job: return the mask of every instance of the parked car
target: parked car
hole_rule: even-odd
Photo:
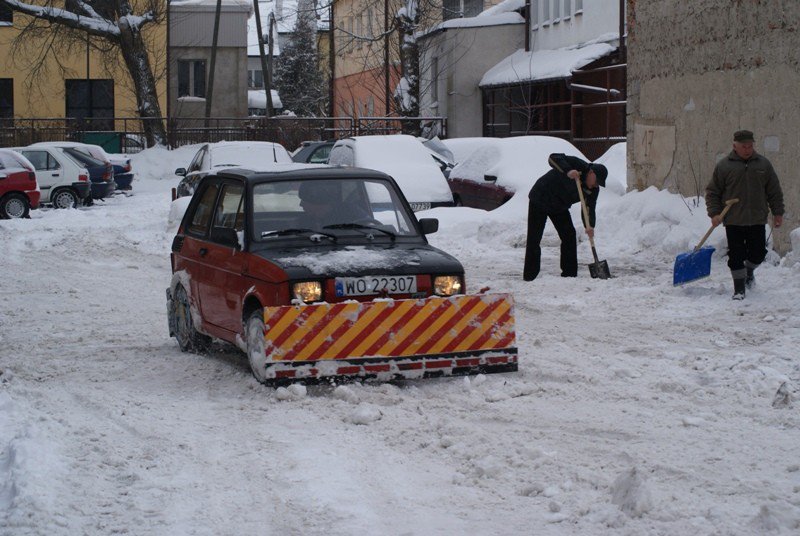
[[[198,182],[209,173],[220,171],[226,168],[242,168],[254,170],[264,170],[275,164],[293,163],[292,157],[281,144],[270,142],[221,142],[212,144],[205,144],[197,152],[187,168],[178,168],[174,173],[183,177],[176,190],[177,197],[192,195]]]
[[[91,185],[88,171],[74,160],[66,156],[61,149],[54,147],[41,146],[39,147],[25,147],[13,149],[25,157],[34,167],[37,183],[41,191],[40,203],[51,204],[56,208],[74,208],[91,194]]]
[[[569,142],[560,138],[545,136],[523,136],[508,138],[489,138],[455,166],[451,172],[448,181],[457,205],[492,210],[502,205],[519,191],[526,195],[536,180],[550,169],[548,158],[551,153],[563,153],[585,159],[584,155]]]
[[[38,209],[40,201],[40,191],[37,185],[35,171],[32,163],[19,153],[8,149],[0,149],[0,218],[4,219],[21,218],[29,217],[30,209]]]
[[[437,206],[453,206],[453,197],[443,173],[432,157],[431,153],[417,138],[407,135],[380,135],[376,136],[360,136],[347,138],[337,141],[331,151],[328,164],[374,169],[390,175],[397,183],[415,211],[426,210]]]
[[[112,195],[116,188],[116,184],[113,178],[113,167],[109,162],[105,162],[96,159],[73,147],[56,147],[57,150],[61,150],[67,157],[74,160],[78,165],[82,165],[89,172],[91,187],[91,195],[84,200],[84,204],[91,205],[94,200],[104,199]]]
[[[123,156],[114,156],[110,155],[99,145],[65,141],[58,141],[54,142],[38,142],[30,146],[50,146],[64,148],[71,148],[103,163],[112,166],[112,172],[116,190],[130,190],[133,177],[132,168],[130,158]]]
[[[334,145],[336,141],[304,141],[301,145],[292,155],[293,161],[299,163],[306,163],[327,164],[329,155],[331,149]]]
[[[262,172],[234,169],[208,175],[199,182],[172,243],[171,264],[173,276],[166,293],[169,330],[183,351],[201,351],[213,337],[237,345],[247,354],[252,373],[259,382],[325,376],[396,377],[516,371],[512,303],[507,295],[465,296],[464,269],[457,259],[428,244],[425,235],[437,231],[437,219],[416,219],[394,180],[380,171],[323,167]]]
[[[453,153],[448,148],[438,137],[430,139],[419,138],[422,143],[430,152],[432,157],[446,178],[448,178],[451,171],[455,164]]]

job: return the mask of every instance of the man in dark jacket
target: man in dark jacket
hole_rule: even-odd
[[[529,204],[526,253],[522,278],[527,282],[536,278],[540,270],[541,251],[540,244],[547,218],[551,220],[561,240],[561,277],[576,277],[578,269],[576,232],[569,211],[572,204],[580,202],[576,181],[583,190],[589,214],[589,221],[584,223],[587,235],[593,237],[595,222],[595,208],[599,193],[599,186],[605,186],[607,171],[604,165],[588,163],[579,158],[559,153],[550,154],[548,162],[553,169],[538,179],[529,193]]]
[[[740,200],[731,206],[724,222],[728,244],[728,265],[732,274],[734,285],[733,300],[745,299],[745,288],[752,288],[755,282],[753,272],[766,256],[765,226],[770,210],[773,215],[775,228],[782,226],[784,210],[783,195],[778,178],[769,160],[755,152],[753,132],[741,130],[734,133],[733,151],[717,163],[711,180],[706,188],[706,198],[707,212],[715,227],[722,223],[720,215],[726,201],[730,199]]]

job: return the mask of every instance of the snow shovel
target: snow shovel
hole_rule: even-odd
[[[716,226],[712,225],[695,248],[691,251],[682,253],[677,256],[675,261],[673,275],[673,285],[676,286],[701,279],[710,276],[711,262],[711,257],[715,249],[713,246],[702,247]],[[725,202],[725,206],[720,215],[722,220],[732,205],[739,201],[736,199],[731,199]]]
[[[593,237],[589,235],[589,239],[593,256],[595,262],[588,265],[591,278],[607,279],[611,277],[610,270],[606,260],[599,261]],[[576,183],[578,189],[585,225],[590,223],[589,215],[580,181],[578,179]]]

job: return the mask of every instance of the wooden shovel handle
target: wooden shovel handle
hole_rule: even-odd
[[[724,218],[731,206],[739,201],[738,197],[725,202],[725,206],[720,214],[720,220],[725,219]],[[698,245],[694,249],[694,251],[698,251],[702,246],[708,238],[713,231],[716,226],[712,225],[702,238]]]

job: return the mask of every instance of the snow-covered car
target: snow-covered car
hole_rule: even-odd
[[[299,163],[307,163],[326,164],[331,150],[335,143],[334,141],[304,141],[292,154],[293,161]]]
[[[116,188],[116,184],[114,180],[113,166],[107,161],[103,161],[96,159],[73,147],[55,147],[55,151],[60,151],[69,158],[79,165],[84,166],[89,173],[91,188],[90,197],[85,200],[83,204],[91,205],[94,200],[99,200],[104,199],[113,195]]]
[[[351,137],[337,141],[329,154],[328,164],[334,166],[350,166],[378,170],[391,176],[397,183],[415,211],[426,210],[435,207],[453,205],[453,197],[441,169],[432,156],[431,151],[416,138],[408,135],[377,135]]]
[[[0,219],[27,218],[31,209],[38,209],[40,200],[40,191],[37,185],[34,167],[25,157],[15,151],[8,149],[0,149]]]
[[[113,177],[116,190],[132,190],[133,173],[131,161],[129,157],[122,155],[110,155],[99,145],[65,141],[56,141],[54,142],[39,142],[31,145],[32,147],[41,146],[52,146],[64,148],[72,148],[102,162],[111,165],[113,169]]]
[[[502,205],[519,191],[526,195],[537,179],[551,169],[548,163],[548,156],[553,153],[563,153],[585,159],[584,155],[569,142],[560,138],[545,136],[521,136],[509,138],[489,138],[475,146],[463,160],[458,162],[451,172],[447,180],[457,205],[492,210]]]
[[[426,235],[438,230],[438,219],[416,219],[393,178],[371,169],[320,167],[256,173],[238,168],[205,176],[198,185],[172,243],[171,265],[173,274],[167,297],[169,329],[183,351],[201,351],[213,337],[236,345],[248,355],[252,373],[260,382],[339,376],[392,378],[513,371],[517,365],[511,296],[496,294],[465,295],[464,268],[454,257],[428,244]]]
[[[34,166],[37,183],[41,192],[40,202],[44,204],[51,204],[56,208],[74,208],[91,196],[91,185],[89,172],[86,168],[67,156],[61,148],[47,146],[31,147],[14,148]]]
[[[192,195],[197,185],[202,178],[210,173],[220,171],[226,168],[240,168],[254,170],[264,170],[274,165],[293,163],[291,155],[281,144],[272,142],[221,142],[210,144],[205,144],[197,152],[187,168],[177,168],[174,174],[183,177],[176,190],[177,198]]]

